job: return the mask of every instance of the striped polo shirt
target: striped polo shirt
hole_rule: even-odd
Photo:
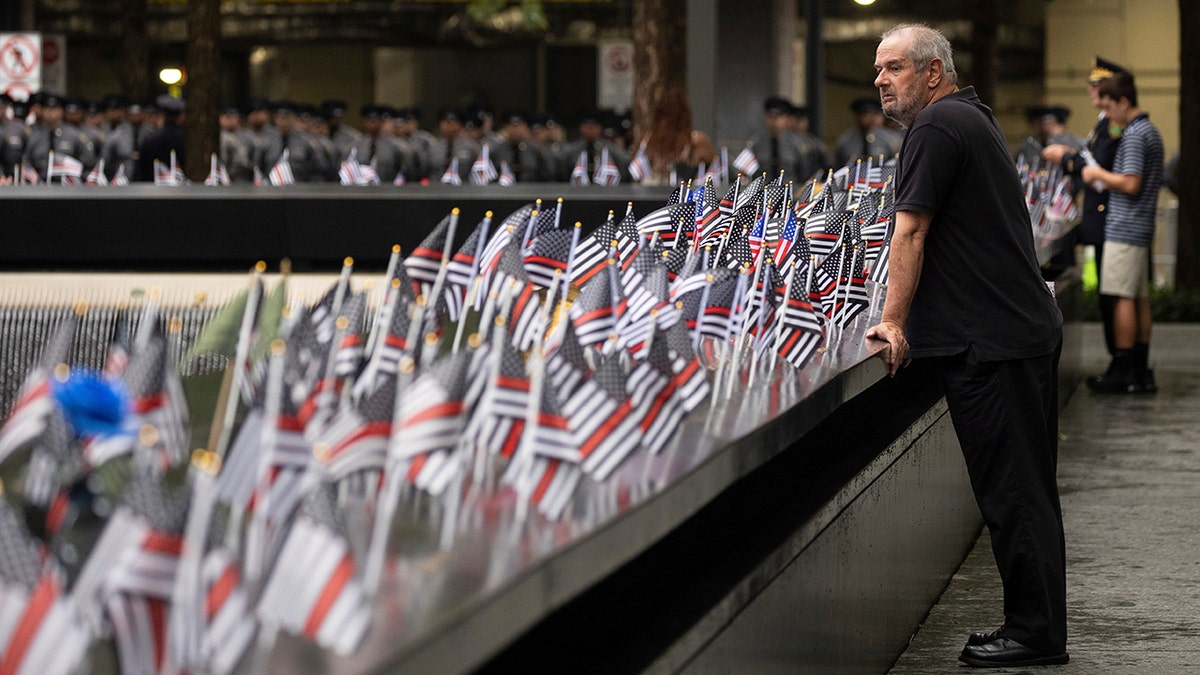
[[[1123,131],[1112,169],[1113,173],[1120,175],[1140,175],[1142,179],[1140,191],[1134,196],[1113,190],[1110,194],[1105,229],[1106,240],[1147,247],[1152,245],[1155,226],[1157,201],[1163,179],[1164,161],[1163,143],[1159,131],[1149,120],[1147,114],[1143,113],[1134,118]]]

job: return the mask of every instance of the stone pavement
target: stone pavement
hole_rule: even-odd
[[[1150,357],[1161,390],[1154,396],[1105,396],[1092,394],[1082,384],[1062,412],[1059,479],[1066,532],[1070,663],[1064,666],[990,671],[1077,674],[1200,673],[1200,458],[1200,324],[1155,325]],[[985,532],[890,673],[975,673],[956,661],[969,631],[994,629],[1002,620],[1000,585]],[[1100,373],[1108,362],[1098,324],[1085,324],[1084,373]]]

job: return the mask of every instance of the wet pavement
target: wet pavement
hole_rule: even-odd
[[[1154,327],[1150,358],[1160,390],[1155,396],[1094,395],[1081,384],[1061,414],[1059,480],[1067,544],[1069,665],[990,671],[1077,674],[1200,673],[1200,360],[1195,353],[1200,341],[1200,324],[1165,324]],[[1002,621],[1001,590],[985,532],[890,673],[968,673],[956,660],[969,631],[994,629]],[[1098,324],[1086,324],[1083,372],[1101,373],[1108,361]]]

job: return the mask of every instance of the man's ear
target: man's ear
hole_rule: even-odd
[[[932,58],[929,65],[928,88],[932,90],[939,86],[944,74],[944,64],[939,58]]]

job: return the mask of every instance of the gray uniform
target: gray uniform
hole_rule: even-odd
[[[376,173],[381,183],[392,183],[399,173],[403,173],[406,180],[412,180],[411,176],[413,163],[412,153],[407,144],[400,138],[381,136],[375,139],[365,134],[355,146],[359,163],[370,165],[374,159],[376,167]]]
[[[790,131],[783,131],[776,137],[771,137],[766,130],[762,130],[749,140],[749,146],[760,166],[760,171],[765,173],[772,181],[782,170],[785,175],[785,181],[792,181],[801,185],[816,171],[822,168],[826,162],[818,162],[814,168],[811,144],[807,143],[803,138]]]
[[[358,144],[364,134],[352,128],[343,125],[331,134],[330,139],[336,150],[336,162],[338,164],[348,156],[351,148]]]
[[[244,142],[237,132],[221,130],[219,137],[219,159],[229,175],[231,182],[248,182],[252,179],[251,158]]]
[[[293,130],[286,136],[277,132],[266,140],[262,147],[257,165],[265,177],[280,160],[286,147],[289,153],[289,163],[295,182],[320,182],[323,178],[321,161],[317,154],[317,148],[305,133]]]
[[[499,171],[502,162],[507,162],[518,182],[549,182],[555,180],[554,165],[544,147],[533,141],[510,141],[506,139],[490,148],[490,154]]]
[[[881,154],[885,159],[890,159],[899,152],[903,139],[903,134],[884,127],[879,127],[871,130],[864,134],[859,128],[855,127],[844,131],[836,140],[834,163],[835,169],[848,165],[858,159],[865,160],[869,157],[877,157]]]
[[[68,155],[80,161],[84,166],[85,171],[96,163],[95,150],[90,141],[74,126],[63,124],[56,129],[51,130],[41,125],[36,125],[31,129],[29,139],[24,153],[25,164],[34,168],[42,180],[46,180],[49,154],[51,150],[57,155]]]
[[[101,155],[105,161],[105,173],[110,180],[117,174],[119,167],[124,167],[125,176],[131,180],[134,175],[137,161],[140,155],[140,149],[145,139],[154,129],[144,124],[135,129],[131,123],[125,122],[120,125],[108,135],[106,142],[101,151]]]
[[[3,145],[0,149],[0,176],[12,177],[22,160],[28,132],[24,124],[17,120],[11,120],[0,117],[0,132]]]
[[[477,142],[463,134],[459,134],[451,142],[443,137],[438,137],[431,148],[431,155],[428,176],[431,181],[439,181],[454,158],[458,159],[458,171],[460,178],[464,182],[468,181],[471,165],[481,152],[481,147]]]
[[[590,144],[584,139],[580,138],[563,146],[561,155],[556,165],[559,181],[568,182],[581,153],[586,153],[587,159],[588,180],[592,181],[596,174],[603,157],[603,150],[608,148],[610,160],[615,163],[620,172],[622,182],[627,182],[631,180],[628,170],[629,156],[609,141],[602,138]]]

